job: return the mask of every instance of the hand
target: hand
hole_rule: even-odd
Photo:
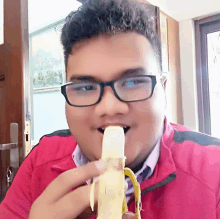
[[[29,219],[71,219],[75,218],[83,212],[87,208],[90,206],[90,191],[91,185],[85,185],[78,188],[72,191],[72,189],[82,184],[89,179],[96,177],[103,173],[107,169],[103,162],[98,161],[94,161],[87,164],[81,167],[72,169],[65,172],[59,175],[56,179],[52,181],[39,197],[36,199],[31,208],[29,216]],[[124,214],[122,219],[129,219],[136,218],[128,215]],[[95,201],[97,204],[97,198],[95,195]],[[97,190],[97,184],[96,187]]]

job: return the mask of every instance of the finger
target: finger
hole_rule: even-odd
[[[125,212],[122,216],[122,219],[135,219],[135,214],[131,212],[127,212],[126,214]]]
[[[58,200],[73,189],[74,188],[82,184],[89,179],[96,177],[103,173],[106,169],[106,168],[105,164],[101,161],[95,161],[87,164],[78,168],[73,169],[66,171],[58,176],[54,181],[52,181],[42,194],[41,199],[42,199],[47,202],[52,203],[53,203]]]
[[[90,206],[90,193],[92,184],[89,185],[81,186],[75,190],[70,192],[63,197],[55,203],[54,207],[57,211],[56,215],[58,215],[60,211],[61,212],[65,212],[65,216],[64,214],[62,214],[62,218],[70,218],[68,217],[74,218],[76,217],[83,212]],[[99,183],[98,180],[95,184],[94,195],[95,193],[94,200],[95,205],[94,209],[94,212],[97,212],[98,196]],[[124,190],[126,190],[128,186],[126,182],[124,183],[125,187]],[[93,214],[92,210],[89,210],[90,214]],[[127,219],[127,214],[126,217]]]
[[[87,207],[90,206],[90,196],[91,184],[89,185],[82,186],[73,191],[70,192],[63,197],[55,203],[54,204],[54,209],[56,212],[57,219],[58,218],[74,218],[76,217],[83,212],[84,212]],[[98,199],[98,182],[96,182],[95,185],[95,203],[97,203]],[[62,215],[58,215],[61,213],[62,211]]]

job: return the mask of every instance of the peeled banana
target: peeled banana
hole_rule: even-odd
[[[107,171],[101,175],[93,182],[90,193],[90,205],[93,211],[94,205],[94,187],[95,181],[99,180],[98,197],[98,219],[121,219],[123,213],[128,211],[124,189],[124,185],[125,175],[128,175],[132,180],[136,194],[137,198],[135,196],[136,212],[136,219],[142,218],[140,216],[140,211],[139,207],[140,203],[140,187],[133,172],[129,168],[125,168],[125,161],[126,157],[124,156],[125,144],[125,136],[123,128],[119,126],[110,126],[105,129],[104,134],[102,148],[102,155],[101,159],[107,164]]]

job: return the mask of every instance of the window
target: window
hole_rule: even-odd
[[[220,15],[216,15],[211,17],[199,20],[195,22],[196,32],[196,44],[197,78],[198,106],[199,124],[199,131],[212,135],[214,137],[220,137],[220,118],[219,114],[220,110]]]
[[[46,0],[48,1],[40,0],[28,0],[29,7],[29,55],[30,81],[29,79],[30,87],[30,97],[28,103],[31,109],[28,118],[31,122],[31,143],[32,147],[37,144],[42,136],[61,129],[68,129],[65,113],[65,100],[61,93],[61,86],[65,81],[66,77],[65,72],[63,53],[63,49],[60,40],[61,29],[67,15],[72,11],[77,10],[81,3],[75,0],[66,0],[60,1]]]
[[[60,92],[60,87],[65,81],[65,72],[62,49],[60,41],[60,32],[57,27],[63,23],[61,21],[60,23],[51,25],[29,35],[30,57],[30,70],[31,74],[32,94],[32,139],[34,146],[42,136],[56,130],[68,128],[65,116],[65,101],[63,97]]]

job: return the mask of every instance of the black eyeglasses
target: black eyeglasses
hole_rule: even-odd
[[[153,93],[155,86],[157,82],[157,76],[153,75],[137,75],[139,76],[134,76],[123,78],[117,80],[106,82],[92,82],[88,81],[78,82],[70,82],[66,84],[61,86],[61,92],[64,96],[68,104],[75,107],[85,107],[94,105],[100,103],[104,90],[104,86],[110,86],[114,92],[117,99],[123,102],[133,102],[145,100],[151,97]]]

